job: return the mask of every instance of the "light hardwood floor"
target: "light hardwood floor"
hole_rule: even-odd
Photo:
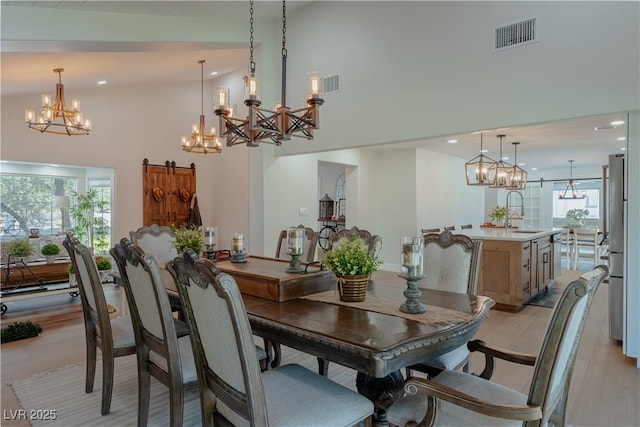
[[[635,360],[623,357],[620,345],[608,338],[608,291],[606,282],[599,289],[586,325],[585,333],[575,366],[568,406],[568,423],[575,426],[640,426],[640,370],[635,368]],[[9,310],[1,319],[2,326],[17,321],[34,320],[42,325],[44,333],[39,337],[1,345],[1,356],[2,407],[3,413],[21,408],[12,390],[6,383],[11,380],[26,378],[34,374],[72,364],[85,363],[84,330],[79,300],[65,294],[10,303]],[[477,338],[514,350],[536,354],[541,343],[551,309],[527,305],[520,313],[510,313],[493,310],[478,332]],[[527,393],[533,368],[517,366],[498,361],[494,380]],[[331,363],[330,378],[355,390],[355,372]],[[282,361],[299,363],[316,370],[316,358],[285,348]],[[557,284],[562,287],[581,272],[564,271]],[[108,288],[108,297],[115,306],[119,307],[119,289]],[[30,425],[24,422],[10,422],[3,418],[0,425],[21,427]],[[472,370],[481,371],[482,359],[474,356],[472,360]],[[83,388],[80,384],[78,398],[82,398]]]

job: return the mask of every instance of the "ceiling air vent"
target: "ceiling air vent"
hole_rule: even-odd
[[[499,50],[515,46],[532,43],[538,40],[538,29],[537,18],[533,18],[496,28],[494,35],[494,49]]]
[[[324,94],[331,93],[339,91],[340,88],[339,75],[335,75],[324,78],[323,79],[323,92]]]

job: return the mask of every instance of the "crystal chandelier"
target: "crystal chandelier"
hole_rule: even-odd
[[[467,185],[482,186],[488,186],[494,183],[495,179],[495,167],[497,163],[496,161],[489,157],[484,155],[483,144],[483,133],[481,132],[480,154],[472,159],[465,163],[465,166]]]
[[[503,188],[507,189],[512,186],[513,174],[513,165],[507,163],[503,161],[502,154],[502,140],[506,135],[501,134],[496,136],[500,139],[500,158],[498,162],[492,168],[489,173],[495,175],[495,181],[488,186],[491,188]]]
[[[525,170],[518,165],[517,158],[517,147],[521,142],[511,142],[514,147],[514,162],[512,174],[511,184],[508,189],[517,190],[522,190],[526,189],[528,174]]]
[[[35,112],[29,109],[25,110],[25,121],[30,129],[43,133],[55,134],[72,136],[83,135],[88,135],[91,130],[91,121],[84,118],[82,113],[79,111],[80,103],[77,99],[73,99],[71,104],[72,108],[66,106],[64,95],[64,86],[61,82],[61,73],[65,70],[62,68],[57,68],[52,71],[58,73],[59,81],[56,85],[56,89],[55,100],[52,101],[51,95],[45,94],[42,95],[42,115],[36,119]]]
[[[586,195],[585,191],[580,191],[576,188],[576,184],[572,177],[572,168],[574,160],[568,160],[570,164],[570,179],[563,193],[559,195],[559,199],[585,199]]]
[[[201,114],[199,120],[199,125],[194,124],[192,128],[192,132],[190,137],[183,136],[181,142],[181,148],[187,152],[203,154],[212,153],[221,153],[222,149],[221,145],[215,133],[215,129],[213,126],[209,135],[205,131],[204,103],[203,99],[204,95],[203,84],[203,65],[206,60],[201,60],[197,62],[201,65]]]
[[[306,101],[307,106],[296,110],[291,110],[286,103],[286,63],[287,59],[286,40],[286,2],[283,1],[282,29],[281,72],[281,102],[272,110],[261,108],[261,102],[258,97],[258,82],[255,76],[255,63],[253,57],[253,11],[254,0],[250,0],[250,47],[249,76],[245,76],[245,86],[246,98],[244,103],[248,108],[248,116],[244,118],[237,118],[233,116],[233,108],[229,101],[228,89],[220,87],[216,90],[216,100],[217,104],[215,114],[219,117],[221,136],[226,138],[226,145],[231,146],[244,143],[248,146],[254,147],[262,143],[268,143],[280,145],[283,140],[289,140],[292,135],[308,139],[313,139],[313,130],[319,129],[319,107],[325,101],[319,97],[322,79],[316,73],[309,76],[309,94]]]

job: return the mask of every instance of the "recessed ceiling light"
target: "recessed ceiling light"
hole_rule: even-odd
[[[49,164],[49,166],[53,167],[57,167],[60,165],[58,164]]]
[[[479,152],[483,153],[487,153],[489,151],[487,149],[483,149]]]
[[[105,80],[101,80],[96,83],[99,85],[106,85],[107,83],[107,81]]]
[[[527,164],[522,162],[517,164],[520,166],[524,166]]]
[[[532,167],[531,170],[534,171],[538,170],[538,168],[536,167]]]
[[[626,140],[626,137],[618,137],[617,139],[618,141],[622,141]]]
[[[626,147],[621,147],[621,151],[626,151]]]
[[[612,126],[616,126],[624,124],[625,122],[621,120],[617,120],[619,121],[613,121],[610,123]]]
[[[502,160],[509,160],[509,157],[508,156],[504,156],[503,158],[502,156]]]
[[[455,139],[451,139],[447,141],[448,143],[453,144],[457,143],[459,141]]]
[[[218,74],[218,73],[217,71],[213,71],[209,73],[211,74],[210,75],[214,76]]]

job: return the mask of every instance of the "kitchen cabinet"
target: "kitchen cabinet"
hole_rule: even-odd
[[[143,226],[149,226],[153,224],[164,225],[174,225],[178,227],[184,223],[189,221],[190,215],[191,200],[196,191],[196,171],[193,163],[188,167],[178,167],[175,162],[166,161],[165,165],[155,165],[149,164],[148,160],[144,158],[143,165]]]
[[[560,231],[554,229],[544,230],[493,230],[473,229],[460,231],[473,239],[479,239],[483,241],[478,288],[478,294],[490,297],[496,302],[495,308],[510,311],[520,311],[526,303],[553,283],[556,276],[554,242]]]

